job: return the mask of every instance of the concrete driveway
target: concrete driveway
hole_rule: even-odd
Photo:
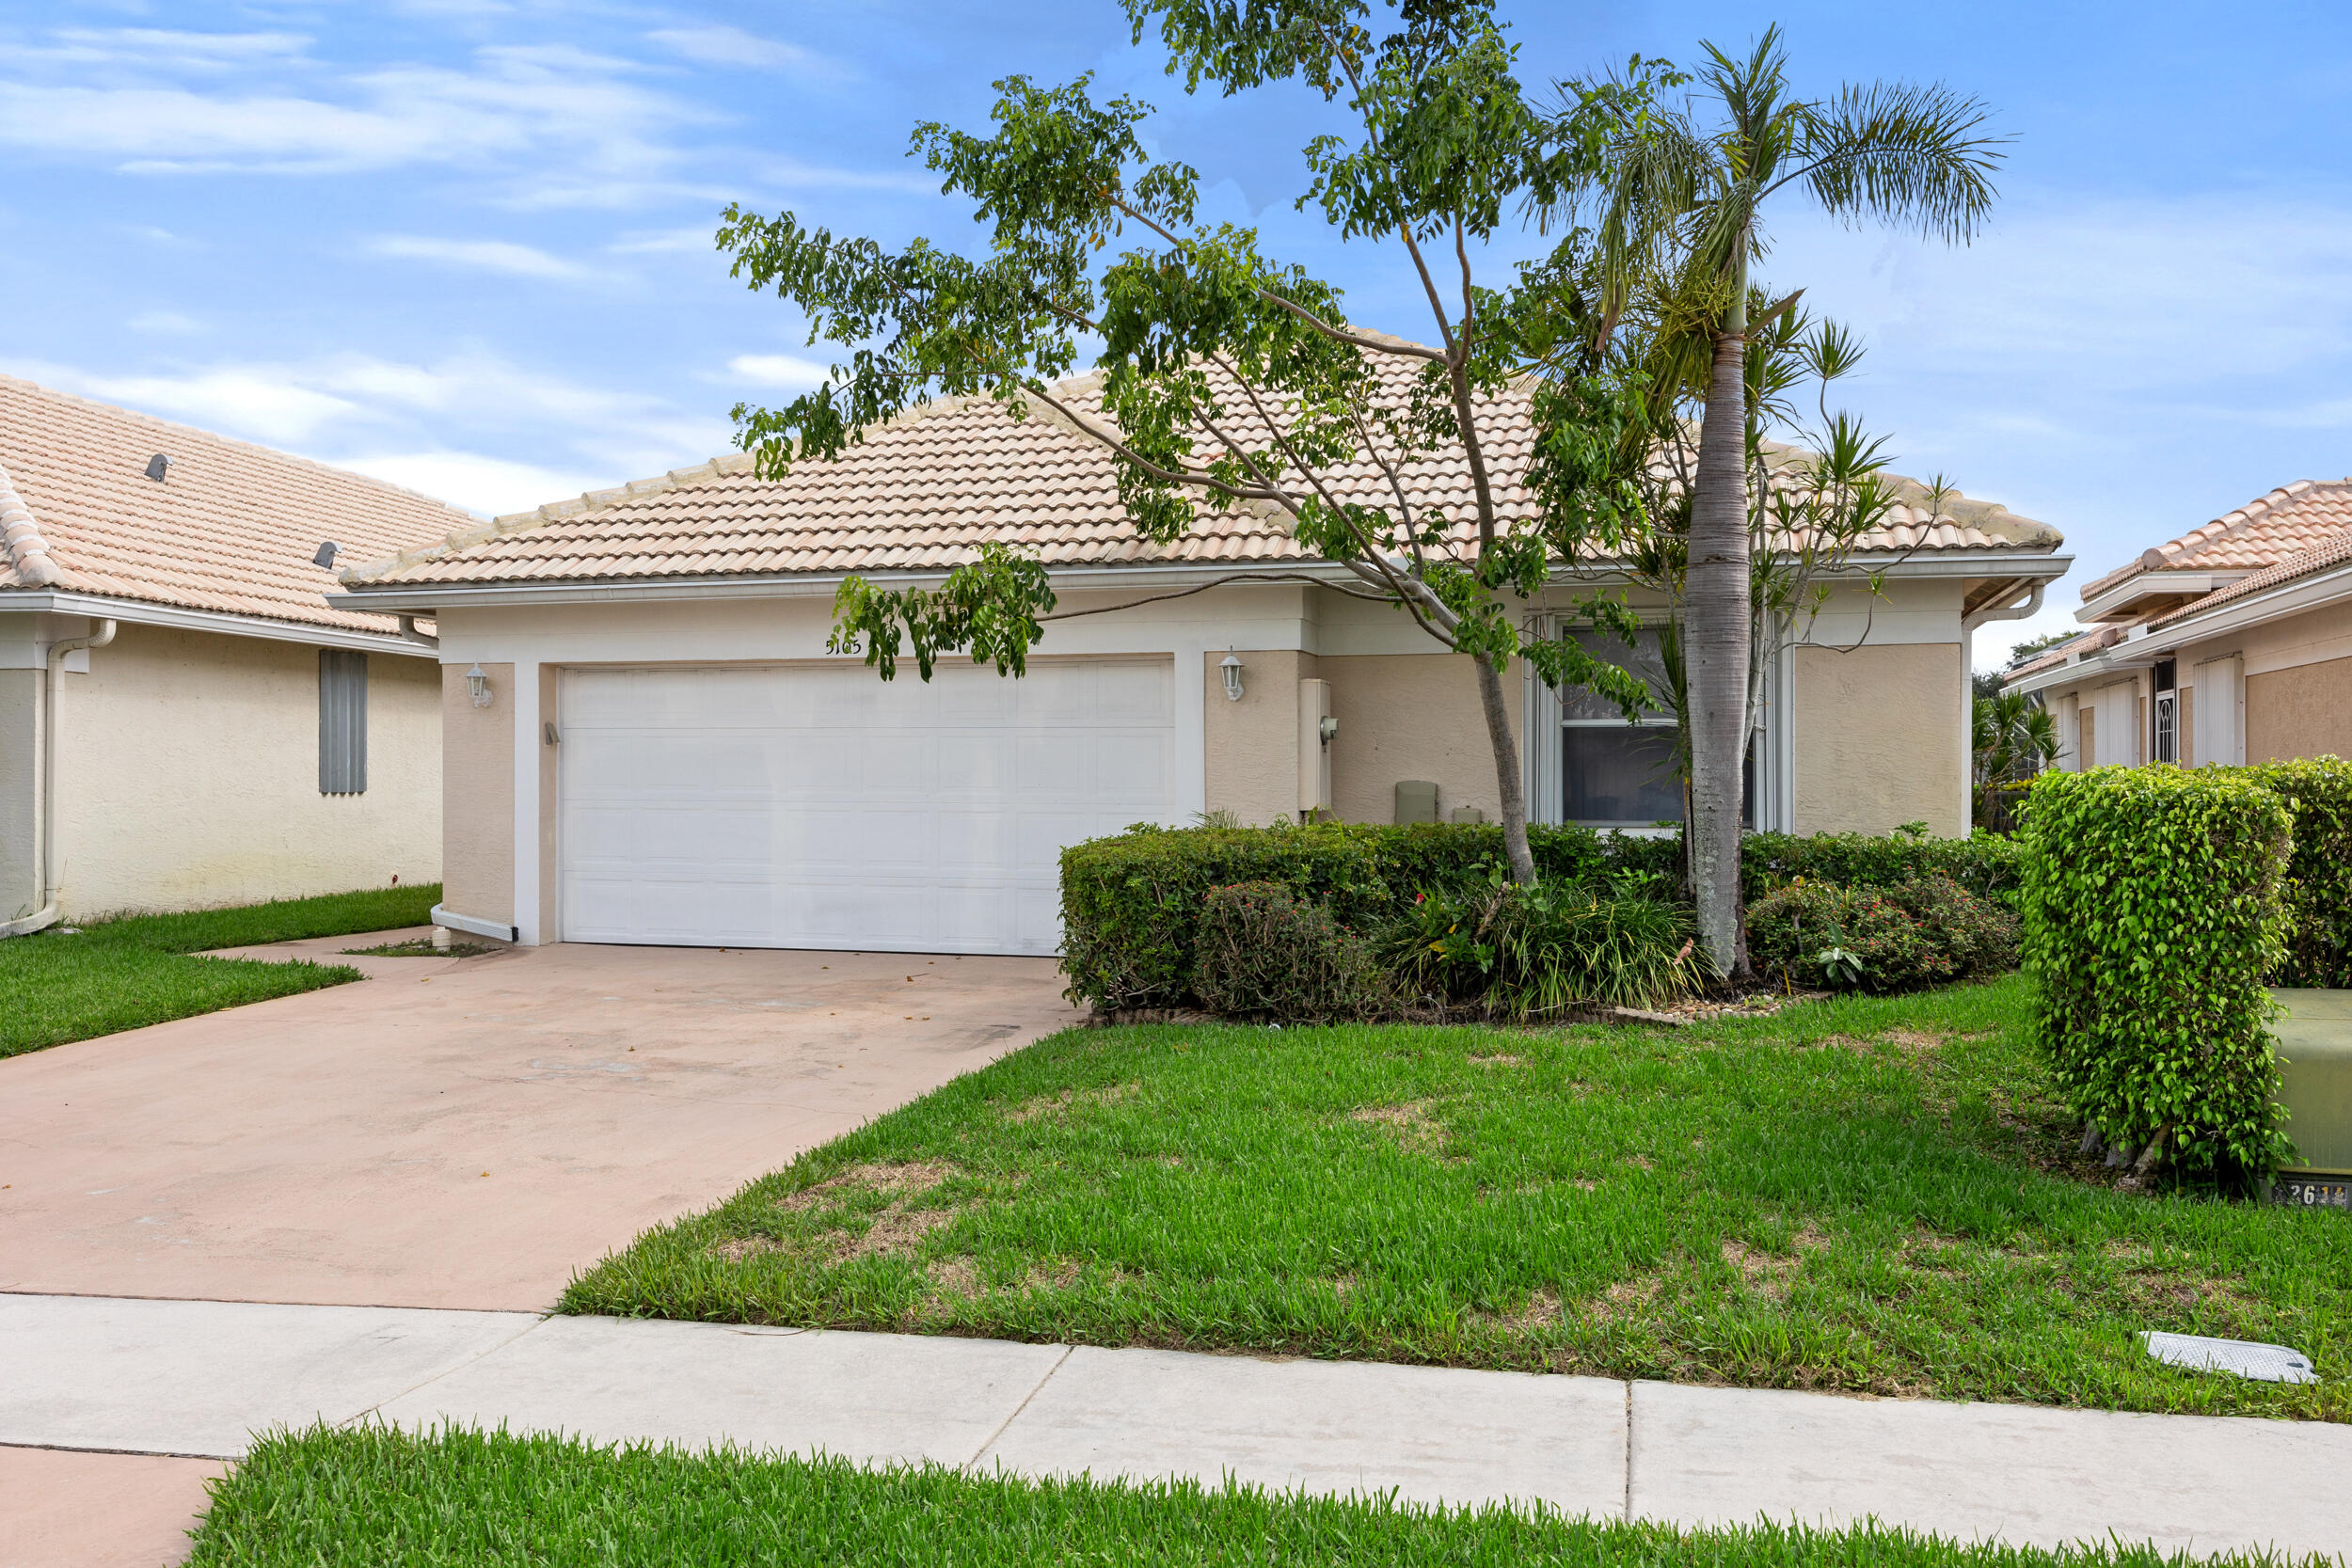
[[[545,1309],[573,1272],[658,1222],[707,1205],[805,1149],[1074,1020],[1051,959],[562,945],[473,957],[359,959],[376,978],[0,1060],[0,1291],[322,1304]],[[382,939],[340,938],[255,952],[326,957]]]

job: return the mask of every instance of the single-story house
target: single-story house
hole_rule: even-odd
[[[2157,547],[2084,586],[2078,617],[2090,630],[2009,671],[2006,689],[2039,694],[2054,715],[2064,768],[2153,762],[2235,764],[2325,754],[2352,755],[2352,479],[2290,483]]]
[[[1142,821],[1180,823],[1215,812],[1260,824],[1322,809],[1346,820],[1392,821],[1404,797],[1449,817],[1499,811],[1495,768],[1468,657],[1442,650],[1396,610],[1341,593],[1351,579],[1256,511],[1206,515],[1175,545],[1139,543],[1125,524],[1110,458],[1041,406],[1020,420],[985,399],[932,404],[875,430],[835,462],[807,461],[769,483],[743,454],[546,506],[343,575],[339,607],[437,618],[449,695],[444,723],[446,922],[527,944],[559,941],[1044,954],[1058,948],[1057,856],[1063,846]],[[1765,828],[1885,831],[1916,819],[1946,834],[1969,831],[1969,633],[2066,570],[2057,531],[1987,503],[1950,498],[1939,515],[1902,507],[1853,559],[1826,610],[1772,671],[1756,768],[1755,820]],[[1062,610],[1019,680],[955,659],[925,685],[909,663],[893,683],[827,647],[836,587],[850,573],[888,585],[934,583],[988,540],[1030,551],[1048,567]],[[1646,829],[1681,812],[1661,731],[1515,673],[1515,710],[1534,817]],[[1487,428],[1487,450],[1506,481],[1532,451],[1525,393],[1514,392]],[[1403,477],[1422,505],[1468,495],[1464,470],[1431,460]],[[1526,603],[1525,615],[1566,630],[1578,582]],[[1385,499],[1385,479],[1369,464],[1327,477],[1344,492]],[[1503,484],[1505,505],[1533,505],[1516,483]]]
[[[329,607],[332,575],[313,559],[328,540],[367,560],[466,525],[469,515],[388,483],[0,376],[0,934],[110,911],[186,909],[437,878],[440,860],[440,671],[434,652],[389,615]]]

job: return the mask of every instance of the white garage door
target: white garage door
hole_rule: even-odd
[[[1047,955],[1059,949],[1057,857],[1062,847],[1147,819],[1168,820],[1173,808],[1172,664],[1162,660],[1037,661],[1017,680],[958,660],[923,684],[909,670],[888,684],[863,664],[567,671],[561,679],[562,937],[576,942]]]

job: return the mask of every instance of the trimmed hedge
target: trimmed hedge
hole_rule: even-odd
[[[1060,872],[1066,973],[1071,999],[1104,1008],[1179,1006],[1191,1001],[1197,928],[1202,898],[1215,887],[1275,881],[1328,909],[1340,926],[1368,936],[1422,891],[1457,887],[1504,863],[1502,828],[1495,824],[1387,826],[1320,823],[1296,827],[1168,829],[1146,825],[1064,849]],[[2014,841],[1987,835],[1961,839],[1760,833],[1744,842],[1743,879],[1750,899],[1797,879],[1890,888],[1923,877],[1943,876],[1979,895],[2012,901],[2020,879],[2021,850]],[[1640,837],[1569,826],[1535,826],[1528,833],[1541,879],[1589,883],[1616,879],[1669,887],[1678,881],[1681,848],[1677,837]]]
[[[2284,957],[2286,876],[2292,820],[2288,803],[2248,768],[2106,768],[2041,775],[2031,792],[2024,836],[2028,852],[2022,895],[2024,965],[2038,982],[2033,1030],[2072,1108],[2110,1149],[2137,1156],[2143,1171],[2169,1153],[2183,1164],[2243,1184],[2270,1168],[2287,1149],[2273,1100],[2279,1077],[2266,1024],[2273,1008],[2263,984]]]
[[[2352,762],[2332,755],[2259,765],[2245,770],[2285,800],[2292,815],[2294,842],[2287,873],[2286,898],[2290,922],[2285,957],[2273,983],[2285,987],[2352,989]]]

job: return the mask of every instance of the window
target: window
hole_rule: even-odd
[[[367,718],[367,657],[361,652],[322,648],[319,670],[319,788],[322,794],[360,794],[366,791]]]
[[[1669,689],[1656,630],[1645,630],[1638,644],[1630,648],[1612,633],[1581,629],[1568,633],[1593,655],[1629,670],[1648,687],[1655,705],[1629,723],[1613,702],[1579,687],[1560,691],[1561,819],[1594,827],[1642,828],[1685,819],[1683,783],[1677,765],[1677,726],[1664,698]],[[1754,823],[1756,751],[1752,743],[1746,762],[1742,821]]]
[[[2152,759],[2158,763],[2176,763],[2179,759],[2178,699],[2176,661],[2169,659],[2156,661],[2153,670],[2152,713]]]

